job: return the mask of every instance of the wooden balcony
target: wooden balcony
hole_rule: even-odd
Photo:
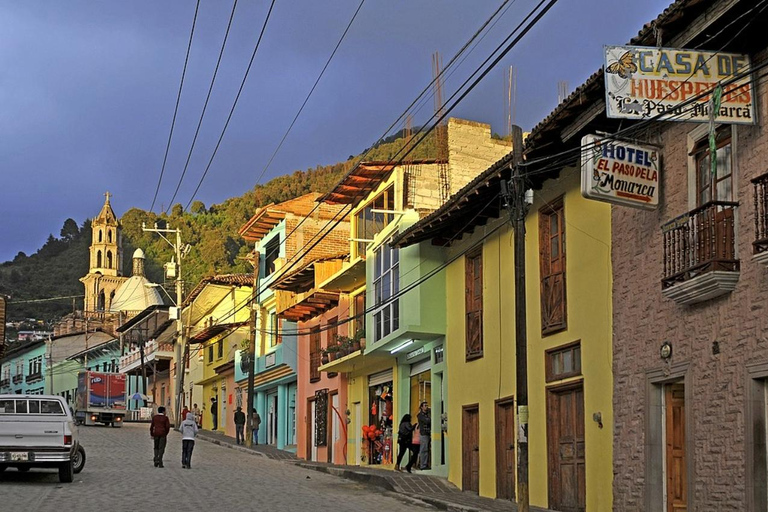
[[[754,215],[755,233],[755,238],[753,242],[753,249],[754,259],[765,265],[768,265],[768,172],[750,181],[753,185]]]
[[[692,304],[704,301],[732,291],[735,287],[739,274],[739,262],[735,253],[734,222],[736,202],[713,201],[699,207],[669,222],[662,226],[664,255],[663,264],[662,292],[664,296],[682,304]]]

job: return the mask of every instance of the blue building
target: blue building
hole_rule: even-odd
[[[0,393],[33,394],[45,394],[46,346],[46,341],[31,341],[29,342],[19,342],[10,346],[0,366]]]

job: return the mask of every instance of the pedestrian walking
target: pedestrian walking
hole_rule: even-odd
[[[195,421],[199,428],[203,425],[201,424],[202,418],[202,414],[198,406],[199,405],[195,403],[192,411],[194,415]]]
[[[154,415],[151,421],[150,428],[150,434],[154,442],[154,463],[155,467],[163,468],[163,457],[167,442],[167,436],[170,431],[170,423],[169,419],[165,414],[166,409],[162,405],[158,409],[158,414]]]
[[[260,415],[258,413],[256,409],[254,409],[252,415],[253,444],[258,446],[258,434],[261,421]]]
[[[198,427],[195,418],[194,413],[188,412],[185,420],[180,424],[180,429],[182,436],[182,468],[191,468],[191,458],[195,443],[195,438],[198,431]]]
[[[242,407],[238,406],[234,415],[234,419],[236,434],[236,444],[240,445],[244,443],[244,429],[246,421],[245,413],[242,412]]]
[[[216,431],[218,424],[218,402],[216,397],[211,397],[211,404],[212,426],[212,430]]]
[[[415,457],[413,453],[413,441],[414,427],[411,423],[411,414],[405,414],[401,420],[398,431],[398,436],[397,440],[399,449],[396,462],[395,471],[401,471],[401,463],[406,452],[410,452],[409,459],[406,469],[410,474],[411,469],[415,462]]]
[[[431,412],[426,401],[420,404],[420,409],[417,416],[417,420],[420,436],[419,469],[424,470],[429,469],[430,465],[430,458],[431,452],[430,448],[431,440]]]

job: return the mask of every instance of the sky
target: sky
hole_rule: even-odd
[[[34,253],[51,234],[57,237],[66,218],[74,218],[79,223],[98,214],[107,190],[118,217],[133,206],[149,210],[160,175],[195,8],[195,0],[68,1],[52,0],[19,1],[0,0],[0,245],[0,262],[12,259],[19,252]],[[297,170],[341,161],[375,143],[432,79],[432,52],[439,51],[445,65],[500,4],[502,0],[367,0],[307,106],[261,181]],[[254,186],[361,0],[278,0],[224,140],[195,198],[208,206],[242,194]],[[499,133],[506,132],[506,70],[513,65],[518,72],[515,122],[528,131],[557,107],[557,82],[567,81],[569,93],[602,65],[602,46],[625,43],[669,5],[670,0],[560,0],[450,115],[488,123]],[[168,206],[181,175],[219,53],[232,6],[229,0],[201,0],[178,116],[155,211]],[[223,60],[189,168],[174,203],[188,204],[213,151],[239,87],[269,6],[269,0],[239,0]],[[536,4],[535,0],[512,0],[510,9],[447,80],[444,95],[449,97]],[[431,100],[413,118],[417,126],[427,121],[434,111]]]

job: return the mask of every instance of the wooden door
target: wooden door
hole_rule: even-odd
[[[666,476],[667,498],[667,512],[687,512],[687,490],[685,440],[685,411],[684,384],[674,384],[665,386],[666,453]]]
[[[462,434],[462,489],[468,491],[479,492],[479,412],[477,404],[472,406],[465,406],[463,411]]]
[[[548,411],[547,424],[549,477],[549,508],[563,512],[584,512],[586,507],[584,412],[583,387],[581,383],[573,386],[548,391]]]
[[[314,441],[314,423],[315,407],[314,398],[308,398],[307,401],[305,426],[306,430],[305,438],[306,440],[306,460],[311,461],[313,460]]]
[[[496,477],[497,499],[513,500],[515,496],[515,469],[516,465],[515,452],[514,421],[514,399],[507,399],[496,403]]]
[[[328,393],[327,422],[326,435],[327,457],[326,461],[333,464],[335,438],[336,420],[334,409],[338,401],[338,391],[335,390]]]

